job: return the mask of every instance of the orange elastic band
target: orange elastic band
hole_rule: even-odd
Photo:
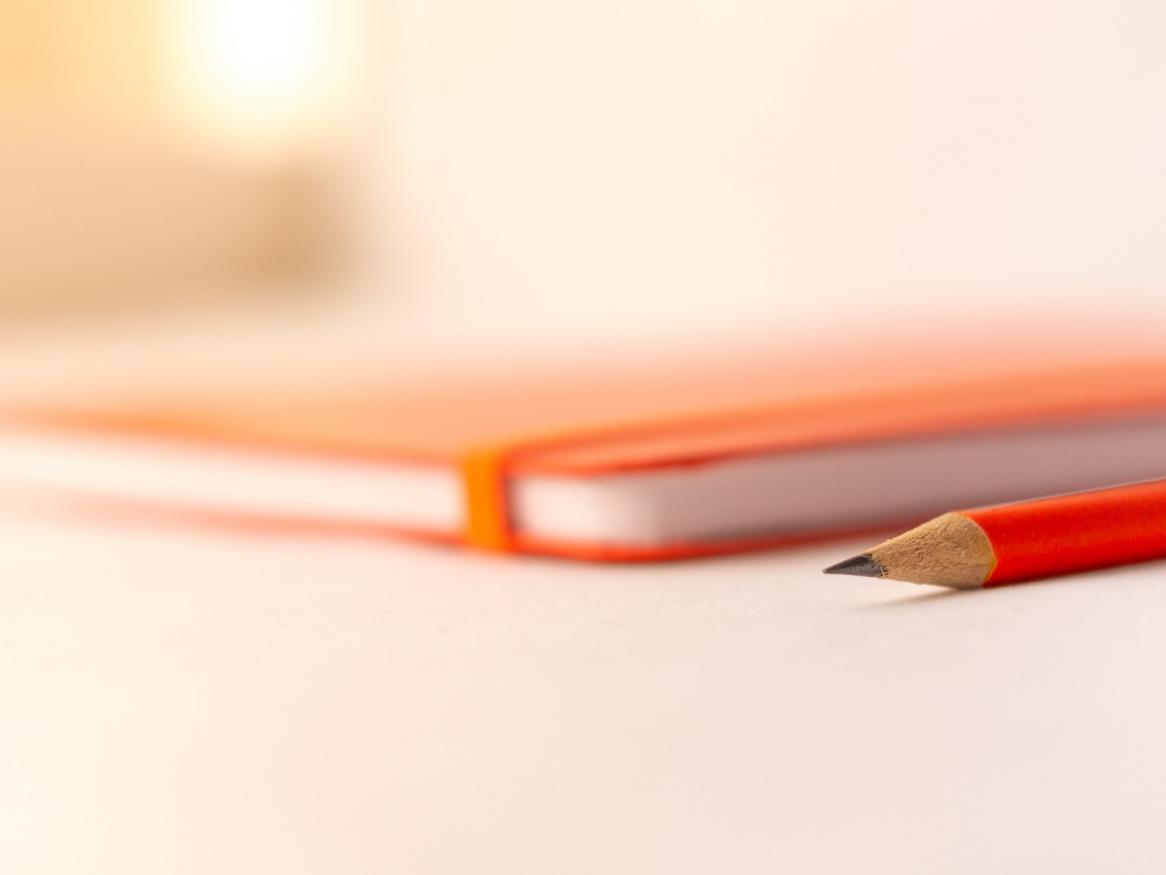
[[[465,537],[468,544],[477,548],[492,551],[512,552],[515,548],[510,516],[506,475],[506,461],[512,448],[505,446],[479,447],[467,454],[462,463],[462,474],[467,513]]]

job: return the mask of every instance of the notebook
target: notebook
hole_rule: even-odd
[[[611,561],[665,560],[736,552],[911,523],[951,508],[1166,476],[1166,360],[944,371],[943,377],[928,372],[926,355],[889,366],[872,359],[815,367],[786,357],[741,355],[734,359],[645,367],[607,366],[570,374],[529,369],[502,379],[485,371],[433,383],[410,375],[291,393],[188,395],[117,405],[11,410],[0,438],[0,481],[187,519],[241,525],[272,525],[424,539],[490,550]]]

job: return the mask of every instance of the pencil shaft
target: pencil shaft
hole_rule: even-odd
[[[1164,480],[965,512],[986,534],[996,555],[996,565],[983,585],[992,586],[1029,579],[1166,557],[1166,480]]]

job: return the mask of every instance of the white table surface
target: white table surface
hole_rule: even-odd
[[[890,582],[821,576],[820,567],[865,545],[853,541],[726,560],[643,567],[607,567],[496,558],[408,544],[142,527],[11,511],[0,518],[0,871],[7,873],[523,873],[1160,872],[1166,853],[1161,807],[1166,803],[1166,566],[1158,564],[980,593],[949,593]]]

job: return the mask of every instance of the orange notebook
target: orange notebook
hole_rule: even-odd
[[[419,537],[491,550],[617,561],[672,559],[728,553],[920,521],[946,509],[1166,476],[1166,360],[1059,367],[945,367],[943,378],[927,376],[926,354],[890,365],[850,360],[810,369],[802,362],[762,353],[671,367],[663,363],[580,374],[486,374],[426,384],[407,378],[310,394],[165,399],[116,409],[40,410],[13,414],[0,440],[0,480],[187,518]]]

